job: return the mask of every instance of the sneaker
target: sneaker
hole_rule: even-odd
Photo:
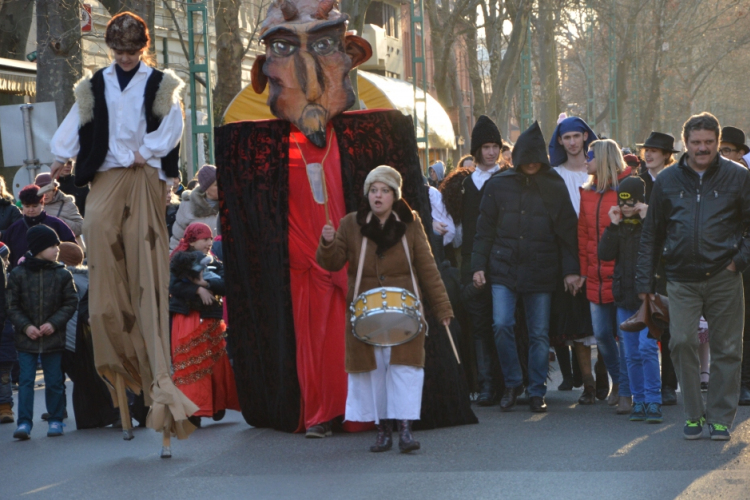
[[[317,424],[312,426],[306,430],[306,438],[322,438],[332,436],[332,426],[330,421]]]
[[[633,409],[628,420],[633,421],[642,421],[646,420],[646,408],[644,402],[637,402],[633,404]]]
[[[727,426],[720,424],[709,424],[709,428],[710,436],[711,440],[724,441],[730,440],[730,434]]]
[[[57,437],[63,435],[63,429],[64,425],[62,422],[52,421],[49,423],[49,427],[47,435],[49,437]]]
[[[663,421],[663,417],[661,409],[661,405],[657,403],[649,403],[646,408],[645,414],[647,423],[660,423]]]
[[[25,423],[19,425],[13,435],[15,439],[23,440],[27,440],[30,438],[31,426]]]
[[[702,417],[698,420],[687,420],[683,430],[683,434],[685,439],[691,440],[700,439],[702,436],[703,430],[703,426],[705,423],[705,419],[706,418]]]

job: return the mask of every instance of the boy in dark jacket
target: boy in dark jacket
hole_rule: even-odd
[[[57,262],[60,241],[56,232],[45,224],[39,224],[29,229],[26,235],[29,250],[24,259],[8,276],[7,301],[8,313],[15,330],[15,341],[20,367],[18,414],[18,427],[13,437],[22,440],[29,439],[33,421],[34,386],[37,359],[41,358],[44,373],[46,406],[49,414],[49,437],[60,436],[64,433],[62,421],[65,403],[63,392],[62,358],[65,345],[66,325],[77,309],[78,298],[72,275],[63,264]]]
[[[598,247],[599,259],[603,261],[615,260],[615,268],[612,289],[617,309],[617,320],[619,325],[637,312],[641,304],[636,289],[635,274],[642,230],[642,221],[646,214],[648,207],[645,203],[645,182],[639,177],[628,177],[618,185],[618,205],[611,207],[609,214],[612,223],[603,234]],[[630,417],[631,421],[646,421],[650,423],[662,423],[660,368],[658,354],[659,349],[656,340],[648,337],[648,328],[638,332],[627,332],[620,330],[619,335],[625,346],[625,355],[630,385],[634,403]],[[618,407],[618,413],[625,413],[624,409]]]

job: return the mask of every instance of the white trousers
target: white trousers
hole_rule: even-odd
[[[361,373],[349,373],[348,378],[348,391],[345,414],[345,420],[351,421],[379,423],[380,419],[415,420],[420,419],[422,392],[424,377],[424,369],[408,366],[390,364],[391,347],[374,347],[377,368],[373,371]]]

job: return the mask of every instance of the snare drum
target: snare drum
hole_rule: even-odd
[[[384,347],[394,346],[408,342],[417,336],[423,330],[422,317],[420,310],[420,303],[416,296],[407,290],[401,288],[387,287],[382,287],[369,290],[359,295],[350,306],[352,331],[355,337],[364,342],[372,345]]]

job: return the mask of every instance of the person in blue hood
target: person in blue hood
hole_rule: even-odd
[[[428,177],[428,184],[433,187],[438,188],[444,177],[445,173],[445,167],[442,161],[437,161],[428,168],[429,179]]]

